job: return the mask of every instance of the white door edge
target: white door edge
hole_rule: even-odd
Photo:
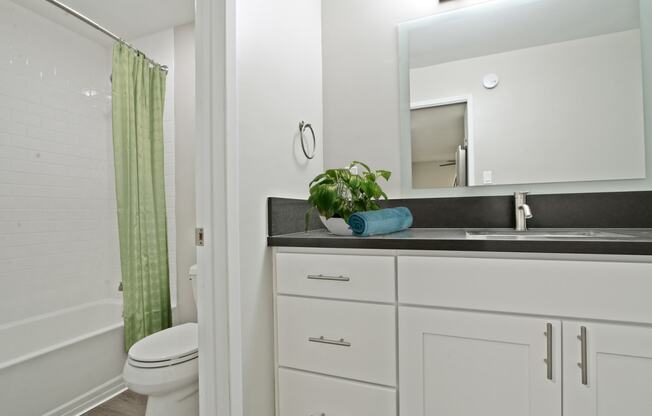
[[[238,231],[238,167],[235,62],[235,0],[196,0],[196,84],[202,87],[196,89],[196,175],[197,227],[204,227],[205,245],[196,249],[199,274],[198,284],[199,360],[200,416],[242,416],[242,377]]]

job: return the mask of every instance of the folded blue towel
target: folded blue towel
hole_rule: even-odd
[[[413,218],[409,209],[404,207],[385,209],[373,211],[357,212],[350,216],[348,223],[355,236],[367,236],[383,234],[387,234],[407,229],[413,224]]]

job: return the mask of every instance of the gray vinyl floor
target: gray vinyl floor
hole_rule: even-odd
[[[84,414],[84,416],[145,416],[147,397],[138,394],[128,390],[106,402]]]

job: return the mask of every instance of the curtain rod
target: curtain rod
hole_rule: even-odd
[[[146,59],[159,66],[166,72],[168,71],[168,66],[159,64],[154,61],[146,56],[143,52],[139,50],[125,40],[115,34],[89,18],[79,12],[60,2],[56,0],[44,0],[47,2],[55,6],[92,27],[117,41],[126,45],[137,52],[146,57]]]

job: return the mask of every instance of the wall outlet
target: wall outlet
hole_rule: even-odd
[[[487,170],[483,171],[483,184],[493,184],[493,172],[490,170]]]

